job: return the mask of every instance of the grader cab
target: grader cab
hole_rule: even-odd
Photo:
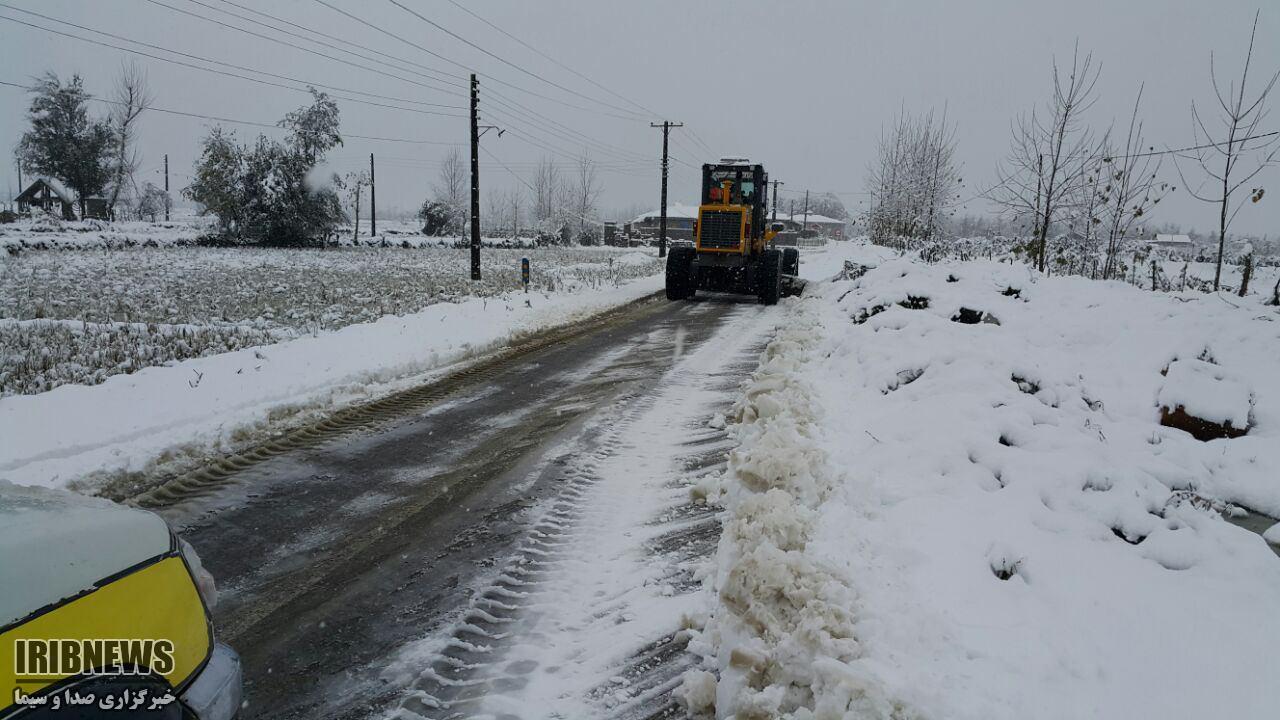
[[[668,256],[666,268],[666,294],[669,300],[690,299],[699,290],[755,295],[763,304],[776,304],[781,295],[800,292],[801,284],[798,278],[799,256],[797,248],[774,248],[772,241],[778,228],[767,227],[766,200],[768,177],[762,166],[743,159],[725,158],[718,163],[703,165],[701,203],[694,230],[693,244],[673,247]]]

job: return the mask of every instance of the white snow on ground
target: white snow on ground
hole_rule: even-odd
[[[806,297],[787,305],[789,315],[731,421],[739,442],[727,476],[728,523],[718,552],[713,619],[695,643],[718,678],[715,713],[720,717],[1134,718],[1273,717],[1280,702],[1276,648],[1280,638],[1280,562],[1261,538],[1221,519],[1231,502],[1280,515],[1280,314],[1254,300],[1194,294],[1173,295],[1075,278],[1043,278],[1022,267],[980,262],[929,266],[891,259],[859,279],[812,285]],[[1248,436],[1203,442],[1159,424],[1161,396],[1220,419],[1248,420]],[[691,672],[685,688],[695,695],[707,696],[710,675]]]
[[[64,486],[91,473],[140,470],[178,446],[194,446],[204,452],[305,408],[332,407],[373,397],[424,379],[423,374],[500,347],[518,336],[570,323],[660,290],[662,278],[654,275],[615,287],[581,288],[572,293],[518,293],[431,305],[411,315],[392,316],[278,344],[200,358],[112,377],[95,386],[65,385],[37,395],[0,398],[0,479],[28,485]]]

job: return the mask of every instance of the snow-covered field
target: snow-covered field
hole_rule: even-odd
[[[543,295],[603,289],[657,273],[661,266],[652,251],[593,248],[486,249],[482,256],[483,282],[469,280],[469,255],[464,251],[433,247],[408,250],[395,246],[313,250],[177,247],[177,231],[164,236],[173,241],[168,246],[24,253],[0,261],[0,346],[4,359],[0,369],[0,395],[40,393],[64,384],[95,384],[117,374],[325,332],[391,315],[409,315],[439,302],[457,302],[468,297],[496,297],[520,288],[520,258],[531,259],[531,287]],[[64,232],[47,234],[71,243],[79,236]],[[126,229],[144,223],[120,223]]]
[[[716,560],[714,614],[693,647],[707,656],[704,670],[689,672],[682,692],[696,708],[714,701],[718,717],[1134,718],[1275,717],[1280,637],[1280,562],[1261,537],[1222,519],[1237,504],[1280,515],[1280,311],[1252,297],[1154,293],[1118,283],[1037,276],[1023,267],[981,262],[925,265],[868,254],[863,261],[878,266],[861,277],[814,285],[796,302],[736,410],[738,442],[725,482],[728,517]],[[1247,436],[1203,442],[1160,423],[1162,399],[1203,417],[1249,424]]]
[[[59,251],[31,249],[0,257],[0,437],[0,477],[23,484],[64,486],[91,475],[99,479],[165,462],[177,455],[207,453],[300,416],[391,392],[449,364],[483,353],[524,335],[571,322],[659,290],[661,263],[652,249],[574,248],[484,249],[481,283],[470,282],[468,252],[440,247],[364,247],[333,250],[287,250],[188,246],[174,227],[151,233],[167,242],[107,244],[102,239]],[[42,234],[62,249],[95,233],[68,230],[73,223]],[[145,222],[109,225],[117,235],[156,229]],[[531,292],[520,291],[520,260],[531,260]],[[196,234],[199,222],[174,223]],[[95,479],[80,485],[93,490]]]

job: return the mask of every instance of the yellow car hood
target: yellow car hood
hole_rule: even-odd
[[[104,500],[50,489],[19,486],[0,480],[0,627],[5,627],[40,609],[93,588],[97,582],[170,551],[172,539],[165,522],[157,515]]]

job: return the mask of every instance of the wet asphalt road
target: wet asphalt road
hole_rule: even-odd
[[[361,431],[251,467],[214,494],[160,511],[191,541],[219,583],[220,599],[214,615],[220,637],[241,652],[245,670],[246,718],[360,718],[383,710],[401,689],[384,671],[406,645],[441,628],[490,577],[530,522],[523,512],[557,491],[556,459],[589,446],[608,423],[611,406],[650,391],[678,354],[702,343],[722,325],[739,298],[714,297],[689,303],[641,302],[603,329],[515,359],[443,401],[372,430]]]

